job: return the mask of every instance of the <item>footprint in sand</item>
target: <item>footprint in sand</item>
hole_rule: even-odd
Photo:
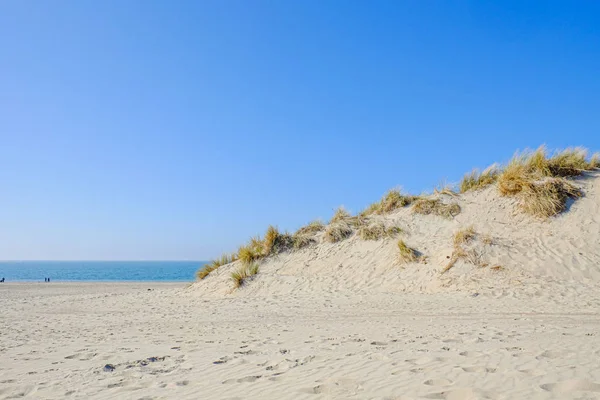
[[[447,386],[452,385],[453,382],[450,380],[442,378],[437,378],[439,379],[430,379],[423,382],[424,385],[433,386]]]
[[[573,379],[564,381],[560,382],[543,384],[539,386],[544,390],[555,393],[569,393],[579,391],[600,392],[600,384],[592,382],[587,380],[581,379]]]
[[[466,372],[481,372],[492,373],[496,372],[496,368],[490,368],[482,366],[469,366],[467,367],[460,367]]]

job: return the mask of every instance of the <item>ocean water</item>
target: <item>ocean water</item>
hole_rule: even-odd
[[[0,261],[0,279],[5,278],[6,282],[19,281],[39,281],[44,282],[44,278],[48,277],[53,281],[193,281],[197,270],[207,263],[203,261]]]

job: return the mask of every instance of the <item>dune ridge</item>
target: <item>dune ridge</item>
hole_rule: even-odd
[[[213,269],[190,288],[202,296],[257,295],[297,292],[325,292],[336,291],[397,293],[401,292],[428,293],[455,291],[490,292],[522,290],[538,285],[561,285],[566,281],[575,281],[582,285],[594,285],[600,279],[600,255],[597,249],[600,242],[600,175],[597,155],[588,158],[585,149],[571,148],[549,155],[544,146],[536,150],[519,153],[504,167],[492,166],[481,173],[474,171],[466,175],[460,184],[436,190],[433,194],[417,196],[390,191],[382,199],[354,217],[341,207],[327,225],[314,223],[302,228],[293,235],[281,233],[271,226],[264,240],[271,243],[269,248],[279,247],[277,251],[260,252],[264,243],[259,236],[240,248],[240,256]],[[260,264],[260,273],[246,279],[244,285],[235,285],[230,277],[250,262]],[[466,230],[471,230],[468,243],[456,244],[455,235]],[[299,236],[306,242],[301,246],[291,245]],[[413,255],[401,255],[408,248]]]

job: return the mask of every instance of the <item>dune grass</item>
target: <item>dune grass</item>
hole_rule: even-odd
[[[287,233],[280,233],[278,229],[273,226],[269,226],[263,240],[264,252],[266,256],[279,253],[287,250],[293,247],[293,239],[291,235]]]
[[[386,227],[383,223],[373,223],[369,225],[362,226],[358,231],[359,236],[364,240],[378,240],[387,237],[392,237],[402,232],[400,228],[396,226]]]
[[[420,259],[417,251],[407,245],[403,240],[399,240],[397,243],[399,254],[399,260],[403,263],[407,263],[416,262]]]
[[[582,192],[568,180],[596,168],[596,160],[593,156],[589,161],[586,150],[581,148],[569,148],[555,153],[549,157],[546,148],[542,146],[534,151],[525,151],[514,156],[499,175],[498,180],[498,189],[501,195],[518,197],[519,203],[519,208],[526,213],[541,218],[547,218],[558,214],[565,210],[569,198],[575,199],[581,196]]]
[[[304,248],[317,243],[317,241],[312,235],[308,234],[299,234],[297,233],[293,235],[293,247],[296,251],[297,250]]]
[[[419,197],[411,195],[403,195],[398,189],[392,189],[385,194],[380,201],[372,204],[362,211],[360,215],[363,216],[367,216],[371,214],[388,214],[398,209],[410,205]]]
[[[213,271],[224,265],[226,265],[236,261],[237,259],[237,254],[233,254],[224,254],[219,258],[214,260],[213,259],[211,263],[204,266],[197,271],[196,276],[197,279],[200,280],[204,279]]]
[[[329,222],[329,224],[333,224],[339,222],[347,221],[352,218],[352,215],[342,206],[341,206],[337,208]]]
[[[442,269],[441,274],[443,274],[452,268],[458,260],[463,259],[469,262],[469,263],[483,267],[488,264],[481,262],[481,254],[471,245],[476,239],[480,240],[485,245],[492,245],[491,237],[487,235],[482,236],[477,234],[472,225],[455,232],[453,236],[453,251],[450,257],[448,264]]]
[[[300,228],[296,231],[294,235],[313,234],[317,233],[324,230],[325,226],[323,222],[319,220],[315,220]]]
[[[496,182],[498,178],[500,172],[496,165],[492,165],[480,173],[476,168],[471,172],[463,177],[460,183],[459,187],[460,193],[464,193],[471,190],[478,190],[488,186]]]
[[[430,199],[422,198],[413,203],[412,212],[420,214],[427,215],[431,214],[440,216],[446,218],[450,219],[454,217],[459,214],[461,210],[460,206],[456,203],[445,203],[439,199]]]
[[[343,220],[330,224],[326,227],[323,238],[326,242],[335,243],[346,239],[352,235],[353,231],[352,226],[346,221]]]
[[[590,168],[595,169],[600,169],[600,153],[594,153],[590,159]]]
[[[460,230],[456,232],[455,233],[453,237],[453,243],[455,248],[459,246],[461,246],[470,242],[474,239],[476,234],[474,229],[472,225],[468,227]]]
[[[249,279],[258,274],[259,270],[259,265],[256,263],[249,264],[243,264],[235,271],[231,273],[231,278],[234,283],[235,288],[242,287],[247,281]]]

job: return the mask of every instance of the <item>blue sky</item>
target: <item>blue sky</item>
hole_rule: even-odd
[[[56,1],[0,1],[0,259],[173,259],[204,260],[235,249],[242,242],[273,224],[290,231],[317,217],[327,219],[340,203],[356,212],[396,185],[417,194],[444,181],[455,182],[469,169],[508,159],[516,149],[546,144],[552,148],[578,144],[600,151],[600,2],[594,1],[188,1]]]

